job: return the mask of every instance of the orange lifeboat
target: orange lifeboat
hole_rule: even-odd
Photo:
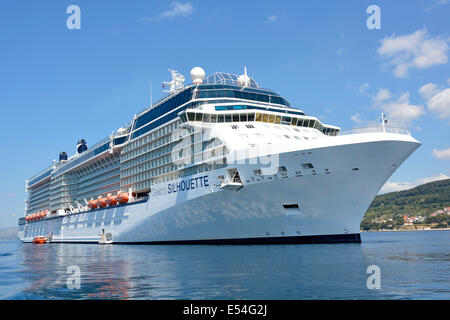
[[[97,200],[90,200],[87,205],[89,205],[87,206],[91,209],[96,209],[98,205],[97,204]]]
[[[128,193],[122,193],[118,194],[115,198],[117,202],[118,201],[121,204],[127,203],[129,201],[129,197]]]
[[[107,198],[99,198],[97,201],[99,207],[103,208],[106,207],[107,204],[106,199]]]
[[[108,196],[105,201],[106,201],[106,202],[109,206],[116,205],[117,203],[116,196]]]
[[[33,243],[36,244],[44,244],[47,240],[48,239],[44,236],[37,236],[33,238]]]

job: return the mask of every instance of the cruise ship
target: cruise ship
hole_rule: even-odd
[[[327,124],[297,108],[291,106],[287,100],[272,90],[262,88],[245,70],[242,75],[218,72],[206,77],[203,68],[196,67],[191,70],[192,83],[184,85],[185,77],[171,69],[172,81],[162,83],[167,95],[135,115],[131,122],[89,148],[85,139],[78,140],[75,154],[69,157],[65,151],[48,167],[26,180],[27,197],[24,217],[19,219],[19,239],[24,242],[34,242],[166,244],[228,244],[360,242],[360,222],[371,202],[388,178],[421,145],[407,130],[390,127],[384,117],[379,125],[345,131],[336,126]]]

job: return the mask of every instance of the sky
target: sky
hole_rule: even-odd
[[[0,227],[14,226],[24,214],[25,180],[50,165],[62,150],[74,155],[77,141],[83,137],[91,146],[132,120],[132,116],[150,104],[150,82],[154,100],[162,96],[161,82],[170,80],[168,68],[175,68],[189,80],[189,71],[196,66],[202,67],[208,75],[218,71],[243,74],[244,66],[261,87],[275,90],[289,101],[291,105],[319,118],[322,122],[339,126],[344,129],[374,125],[384,111],[390,125],[409,129],[422,145],[394,174],[383,188],[382,192],[406,189],[425,182],[448,178],[450,174],[450,65],[448,60],[450,43],[450,0],[406,1],[234,1],[167,1],[45,0],[39,1],[2,0],[0,10],[0,121],[3,131],[0,164]],[[80,7],[80,19],[73,20],[73,10],[66,11],[71,4]],[[379,10],[368,10],[370,5],[376,5]],[[73,27],[79,21],[79,29]]]

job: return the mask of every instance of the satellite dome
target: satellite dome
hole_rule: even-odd
[[[237,80],[239,86],[249,86],[251,81],[249,77],[245,74],[240,76],[239,76]]]
[[[195,67],[190,71],[191,78],[194,84],[202,84],[205,77],[205,71],[200,67]]]

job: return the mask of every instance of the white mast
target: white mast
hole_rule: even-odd
[[[385,127],[385,123],[387,123],[387,121],[385,117],[384,113],[381,114],[381,119],[383,131],[384,132],[386,131]]]
[[[150,100],[151,104],[150,102],[150,108],[151,108],[153,103],[152,102],[152,82],[150,79]]]

